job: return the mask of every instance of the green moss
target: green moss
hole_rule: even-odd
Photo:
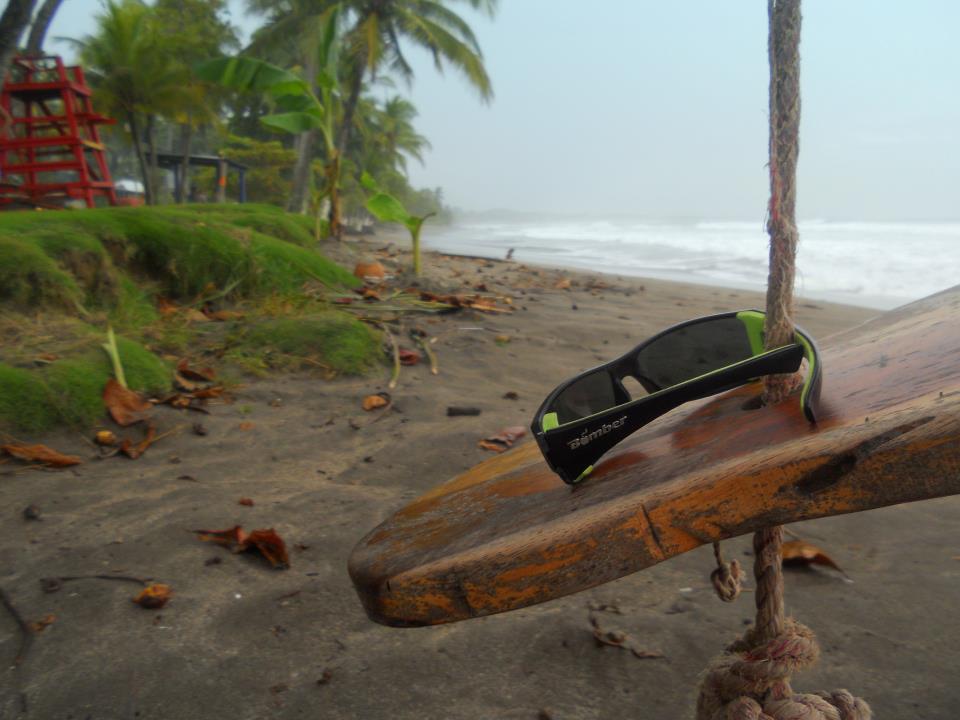
[[[346,314],[332,311],[308,317],[274,319],[263,322],[250,329],[240,344],[240,348],[265,353],[271,364],[284,364],[284,358],[313,360],[336,372],[346,374],[360,374],[377,364],[382,357],[379,337],[368,326]]]
[[[95,355],[89,354],[80,358],[67,360],[60,360],[49,365],[43,374],[47,385],[52,393],[55,405],[63,422],[74,427],[81,428],[91,426],[104,417],[105,408],[102,398],[103,389],[111,374],[108,367]]]
[[[118,349],[128,386],[132,389],[149,393],[159,393],[170,389],[172,376],[170,367],[162,360],[138,343],[129,339],[118,337],[117,342]],[[110,368],[109,360],[105,352],[101,352],[101,362],[103,367]]]
[[[44,306],[53,306],[68,310],[75,310],[79,303],[81,294],[73,277],[61,270],[53,260],[43,252],[42,248],[26,239],[0,235],[0,302],[8,303],[17,308],[32,308]]]
[[[57,424],[61,418],[57,408],[53,403],[51,393],[36,372],[14,367],[0,363],[0,428],[14,432],[41,432],[50,428]]]

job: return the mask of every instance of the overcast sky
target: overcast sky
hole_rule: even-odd
[[[763,218],[767,195],[767,19],[765,2],[699,0],[683,3],[641,0],[503,0],[494,20],[462,10],[477,31],[495,88],[494,102],[484,106],[456,71],[436,74],[428,57],[416,53],[416,81],[407,92],[421,112],[417,127],[433,143],[424,166],[410,165],[414,184],[444,188],[448,202],[463,209],[505,209],[589,214],[758,220]],[[891,0],[805,0],[801,48],[802,114],[798,201],[800,218],[867,220],[958,220],[960,177],[960,41],[960,3],[947,0],[904,3]],[[91,31],[94,0],[65,0],[50,35],[82,35]],[[243,2],[233,0],[234,21],[248,31],[255,24],[242,13]]]

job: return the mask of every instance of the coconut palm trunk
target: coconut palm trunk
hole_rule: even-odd
[[[17,51],[18,45],[23,32],[30,22],[36,0],[9,0],[0,18],[0,79],[4,78],[12,59]]]
[[[144,200],[147,205],[153,205],[153,195],[150,180],[150,174],[144,149],[136,112],[132,110],[127,112],[127,117],[131,135],[141,174],[144,190]]]
[[[312,182],[312,165],[315,147],[317,143],[318,132],[315,128],[297,135],[294,145],[297,155],[292,180],[291,194],[287,206],[288,211],[304,215],[309,209],[310,193]],[[305,80],[310,83],[312,91],[316,92],[315,82],[318,71],[318,60],[315,47],[308,43],[304,54],[303,63]]]
[[[33,21],[28,39],[26,51],[27,55],[36,57],[41,55],[43,51],[43,46],[47,31],[58,9],[61,4],[62,0],[45,0],[38,11]]]

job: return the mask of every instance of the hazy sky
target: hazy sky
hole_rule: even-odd
[[[495,88],[494,102],[484,106],[456,72],[436,73],[429,58],[416,52],[416,83],[407,92],[421,112],[417,127],[434,145],[423,167],[411,164],[414,184],[443,187],[450,204],[471,210],[498,208],[597,215],[613,213],[659,217],[762,219],[767,197],[767,19],[765,2],[698,0],[685,3],[639,0],[505,0],[493,21],[462,9],[477,31]],[[904,3],[891,0],[805,0],[802,36],[802,115],[798,202],[801,219],[960,219],[960,95],[958,91],[960,4],[949,0]],[[81,35],[91,31],[95,0],[65,0],[50,35]],[[235,22],[250,29],[241,0],[233,0]]]

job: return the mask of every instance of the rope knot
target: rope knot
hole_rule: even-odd
[[[710,579],[719,598],[725,602],[731,602],[737,598],[741,592],[742,582],[744,574],[738,561],[734,559],[728,563],[723,560],[718,541],[713,544],[717,568],[711,572]]]

